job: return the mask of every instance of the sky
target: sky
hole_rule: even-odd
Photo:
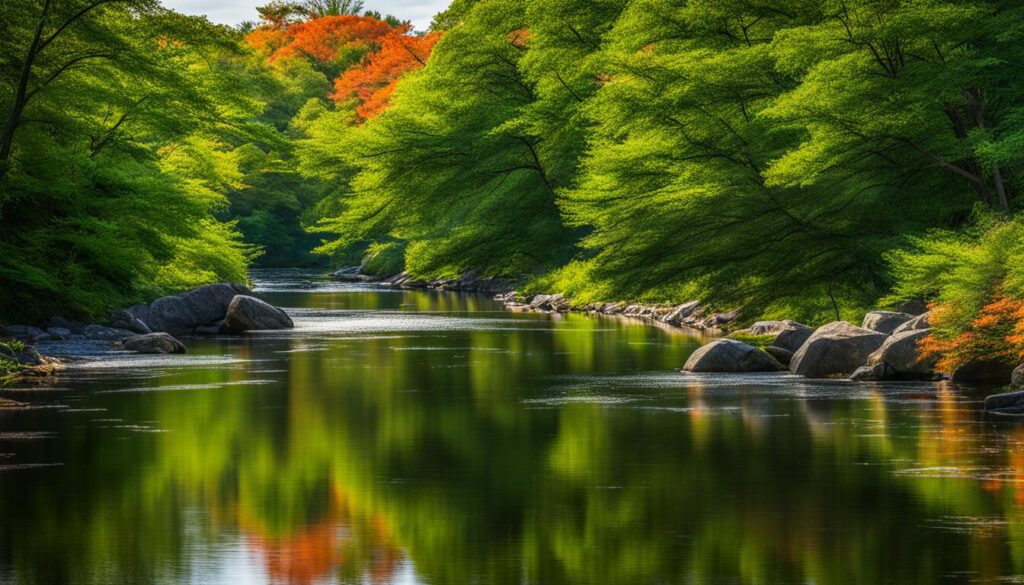
[[[266,4],[269,0],[162,0],[165,6],[186,14],[207,15],[211,22],[234,25],[246,20],[257,20],[256,6]],[[425,30],[436,13],[446,8],[451,0],[364,0],[366,9],[378,11],[385,14],[390,13],[403,20],[411,20],[417,30]]]

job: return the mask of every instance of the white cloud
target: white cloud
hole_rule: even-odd
[[[205,15],[213,22],[234,25],[246,20],[257,20],[256,6],[265,4],[270,0],[163,0],[163,4],[167,7],[186,14]],[[365,0],[366,8],[392,14],[401,19],[412,21],[416,28],[420,30],[426,29],[435,14],[445,9],[450,0]]]

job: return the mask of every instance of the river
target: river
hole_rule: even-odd
[[[288,271],[256,274],[259,295],[292,313],[295,331],[186,340],[189,355],[106,359],[75,365],[50,383],[0,389],[0,396],[32,404],[32,410],[0,411],[0,582],[60,584],[178,583],[617,584],[750,583],[1024,583],[1024,426],[981,414],[978,392],[941,384],[864,384],[807,381],[787,375],[689,375],[678,370],[700,341],[680,331],[618,318],[511,313],[486,297],[333,283],[311,275]]]

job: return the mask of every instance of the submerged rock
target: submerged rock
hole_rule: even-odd
[[[816,330],[796,352],[790,365],[790,369],[793,373],[812,378],[819,378],[835,376],[849,376],[867,361],[867,358],[883,344],[887,336],[872,330],[855,326],[844,321],[837,321],[824,326]]]
[[[683,368],[685,371],[710,373],[747,372],[770,372],[784,370],[784,366],[769,354],[753,346],[731,339],[720,339],[696,350],[687,361]]]
[[[147,354],[165,354],[186,353],[186,348],[182,343],[168,333],[160,332],[134,336],[123,341],[124,350]]]
[[[286,312],[257,298],[244,295],[237,295],[231,302],[224,317],[224,324],[230,331],[241,332],[253,330],[270,330],[289,329],[294,327],[293,321]]]
[[[862,328],[886,334],[891,334],[901,325],[913,319],[914,316],[906,313],[887,311],[873,311],[866,314],[861,325]]]

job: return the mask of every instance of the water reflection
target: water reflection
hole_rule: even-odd
[[[551,583],[862,583],[1011,582],[1024,568],[1024,429],[980,415],[974,395],[947,385],[811,384],[788,376],[692,376],[673,372],[699,342],[682,334],[622,321],[504,313],[486,298],[339,287],[310,288],[299,275],[263,286],[275,302],[304,309],[296,334],[192,340],[187,362],[141,360],[71,371],[52,388],[6,389],[3,394],[42,407],[28,412],[0,412],[0,581],[21,583]]]

